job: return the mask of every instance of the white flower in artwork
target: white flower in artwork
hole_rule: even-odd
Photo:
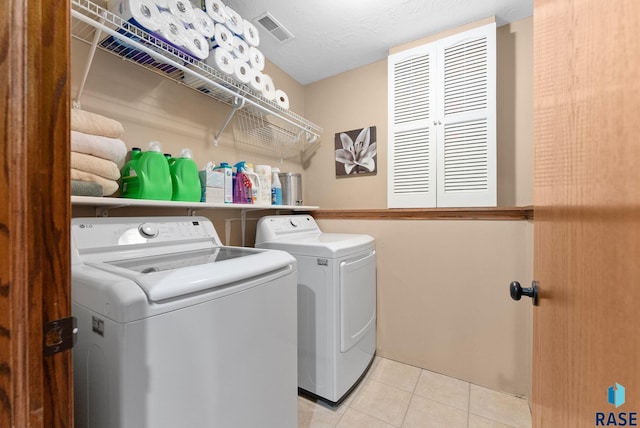
[[[373,172],[375,169],[375,157],[377,153],[377,142],[370,142],[371,136],[370,127],[362,129],[358,135],[355,142],[352,139],[347,133],[342,132],[339,135],[343,148],[336,150],[336,161],[343,164],[347,174],[362,172]]]

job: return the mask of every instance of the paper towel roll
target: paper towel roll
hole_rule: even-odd
[[[252,74],[250,66],[245,62],[235,59],[234,64],[234,72],[233,77],[242,83],[248,84],[252,78]]]
[[[216,24],[215,27],[214,38],[211,47],[220,47],[232,53],[233,49],[233,34],[224,25],[220,24]]]
[[[122,19],[151,32],[157,32],[161,29],[163,22],[161,18],[161,14],[157,6],[153,0],[123,0],[114,3],[111,11]]]
[[[275,92],[275,99],[277,104],[281,107],[286,108],[284,109],[289,109],[289,100],[288,96],[283,90],[277,89]]]
[[[184,36],[184,32],[185,28],[183,22],[178,18],[169,12],[167,11],[161,11],[160,14],[165,23],[158,31],[158,32],[163,39],[177,47],[184,47],[186,43]]]
[[[208,65],[220,71],[225,74],[230,75],[234,75],[235,65],[235,61],[231,53],[222,48],[218,47],[213,49],[208,57],[205,61]]]
[[[243,62],[248,62],[249,58],[249,45],[238,36],[233,36],[233,53],[237,59]]]
[[[252,45],[249,49],[249,63],[251,67],[259,71],[264,70],[265,66],[265,57],[263,53]]]
[[[264,86],[263,77],[263,73],[259,70],[252,68],[251,74],[251,78],[249,82],[250,87],[260,93],[262,92]]]
[[[194,19],[191,25],[205,37],[209,39],[215,36],[215,26],[214,21],[210,18],[208,14],[201,9],[194,8]]]
[[[179,19],[186,24],[191,24],[193,21],[195,16],[193,12],[193,7],[189,0],[167,0],[167,5],[170,12]]]
[[[227,19],[226,11],[226,5],[222,1],[218,0],[205,0],[205,10],[208,15],[217,23],[225,23]]]
[[[242,35],[244,30],[244,21],[240,14],[228,6],[227,5],[225,10],[227,17],[226,24],[230,31],[237,35]]]
[[[276,96],[276,92],[274,84],[272,79],[269,75],[265,74],[263,74],[263,88],[262,92],[263,96],[269,100],[275,100]]]
[[[209,54],[209,44],[206,38],[198,31],[192,28],[184,29],[184,36],[185,44],[184,46],[188,52],[193,56],[200,60],[203,60],[207,58]]]
[[[243,39],[250,45],[256,47],[259,45],[260,41],[259,33],[257,28],[250,22],[244,19]]]

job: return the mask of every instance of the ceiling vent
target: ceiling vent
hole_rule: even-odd
[[[258,24],[265,30],[274,37],[280,42],[283,43],[290,40],[294,38],[293,34],[279,23],[269,12],[266,12],[255,19],[255,21]]]

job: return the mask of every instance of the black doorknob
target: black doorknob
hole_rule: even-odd
[[[532,287],[528,288],[522,288],[519,282],[515,281],[510,283],[510,295],[513,300],[520,300],[523,295],[527,296],[532,298],[532,302],[534,306],[538,306],[538,288],[537,281],[533,280],[532,283]]]

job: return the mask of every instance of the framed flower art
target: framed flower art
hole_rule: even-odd
[[[345,177],[367,175],[375,175],[377,172],[377,145],[376,126],[342,132],[335,134],[335,157],[336,177]]]

